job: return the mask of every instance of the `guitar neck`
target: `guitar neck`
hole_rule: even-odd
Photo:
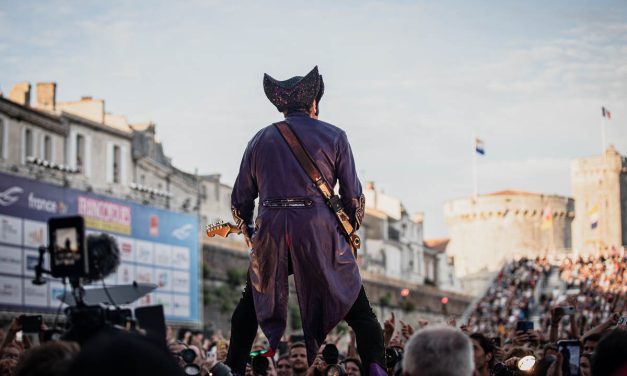
[[[225,222],[218,222],[214,224],[208,225],[207,224],[206,231],[208,237],[213,237],[217,235],[225,238],[231,234],[241,234],[242,232],[240,228],[235,225],[231,223]]]

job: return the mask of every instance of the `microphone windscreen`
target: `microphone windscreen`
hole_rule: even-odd
[[[103,279],[112,273],[116,271],[120,261],[119,249],[115,238],[105,233],[94,235],[96,234],[87,235],[87,250],[90,269],[89,279],[93,281]]]

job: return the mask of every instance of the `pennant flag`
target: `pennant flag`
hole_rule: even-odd
[[[602,113],[603,117],[607,118],[607,119],[611,120],[611,114],[609,110],[604,107],[602,107]]]
[[[542,230],[548,230],[553,228],[553,215],[550,207],[546,207],[543,212],[542,222],[541,227]]]
[[[485,155],[484,142],[480,139],[476,138],[475,141],[475,152],[481,155]]]
[[[599,219],[599,205],[595,205],[588,211],[588,215],[590,220],[591,225],[591,229],[596,229],[598,225]]]

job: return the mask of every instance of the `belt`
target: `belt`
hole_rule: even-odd
[[[278,198],[276,199],[266,199],[262,201],[262,206],[270,208],[307,208],[313,206],[313,200],[308,198]]]

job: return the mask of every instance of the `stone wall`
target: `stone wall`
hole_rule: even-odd
[[[571,247],[571,225],[574,215],[574,201],[570,198],[560,196],[511,191],[505,191],[493,194],[481,195],[476,198],[465,198],[447,202],[444,208],[445,216],[448,224],[450,241],[446,252],[454,258],[457,277],[461,277],[483,271],[496,271],[507,261],[522,256],[532,257],[544,255],[552,251]],[[546,210],[550,211],[551,225],[542,218]]]

